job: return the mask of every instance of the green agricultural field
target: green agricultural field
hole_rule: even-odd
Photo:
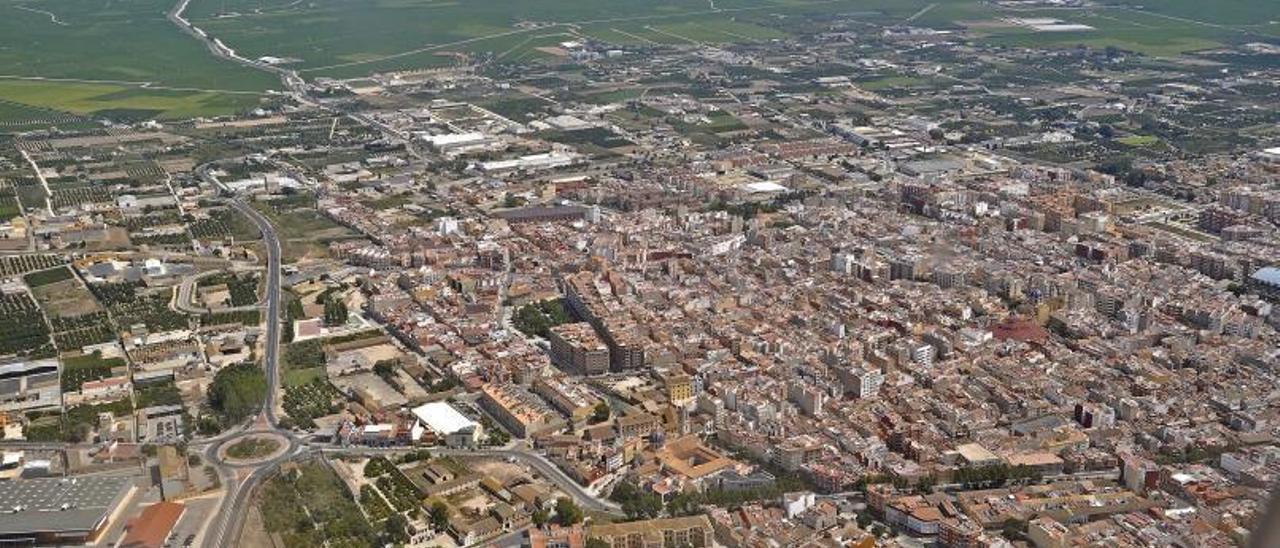
[[[179,119],[230,114],[250,109],[261,101],[262,96],[255,93],[227,93],[196,91],[155,90],[114,84],[99,84],[29,80],[0,80],[0,100],[5,107],[0,109],[0,125],[29,125],[33,122],[43,122],[56,125],[76,121],[77,116],[108,116],[119,119]]]
[[[86,123],[85,119],[71,113],[31,105],[0,100],[0,131],[13,131],[51,125],[66,127]]]
[[[996,7],[968,2],[949,3],[922,16],[917,22],[941,26],[951,23],[967,29],[994,44],[1036,47],[1072,47],[1083,45],[1099,48],[1112,47],[1154,56],[1173,56],[1238,43],[1280,38],[1280,13],[1272,0],[1224,0],[1213,4],[1213,9],[1204,9],[1204,3],[1191,0],[1159,0],[1137,3],[1108,0],[1098,6],[1084,9],[1003,11]],[[1068,23],[1089,25],[1093,30],[1061,32],[1043,32],[999,22],[1000,17],[1053,18]],[[1141,3],[1142,9],[1130,7]]]
[[[110,376],[113,368],[126,366],[124,360],[120,358],[114,358],[104,359],[99,351],[92,354],[63,358],[63,368],[61,374],[62,391],[78,391],[84,382],[101,379]]]
[[[765,26],[770,14],[796,15],[880,8],[905,13],[929,4],[926,0],[728,0],[711,6],[706,0],[657,0],[638,3],[630,0],[526,0],[516,3],[501,1],[405,0],[374,0],[358,3],[330,0],[301,3],[290,0],[194,0],[187,13],[192,22],[248,57],[270,55],[300,59],[294,66],[308,76],[354,77],[378,71],[447,65],[456,62],[450,54],[491,54],[502,61],[518,61],[549,56],[536,48],[586,36],[621,44],[656,43],[688,43],[682,36],[701,43],[747,42],[786,37],[787,33]]]
[[[175,3],[170,0],[136,0],[128,2],[105,2],[89,0],[0,0],[0,32],[6,47],[0,49],[0,74],[46,77],[157,83],[165,86],[230,90],[258,91],[278,87],[278,80],[271,75],[214,58],[199,42],[183,33],[165,18],[165,14]]]
[[[193,22],[248,57],[270,55],[298,59],[294,66],[308,76],[358,77],[372,72],[451,65],[462,56],[488,56],[508,63],[550,58],[545,48],[566,40],[585,37],[623,45],[681,45],[763,41],[805,32],[832,15],[850,15],[870,25],[910,24],[969,31],[980,39],[999,44],[1052,47],[1111,46],[1153,55],[1174,55],[1236,41],[1280,34],[1271,0],[1225,0],[1225,8],[1203,16],[1190,0],[1155,0],[1141,10],[1117,4],[1083,9],[1010,11],[980,0],[722,0],[712,5],[704,0],[658,0],[650,3],[625,0],[524,0],[520,2],[433,0],[375,0],[359,3],[331,0],[301,3],[289,0],[195,0],[187,13]],[[1043,32],[999,22],[1008,16],[1060,18],[1065,22],[1091,25],[1095,30],[1075,32]]]
[[[14,193],[10,190],[6,190],[0,193],[0,222],[8,221],[13,218],[21,216],[22,213]]]
[[[182,32],[164,17],[173,4],[171,0],[136,0],[129,2],[105,2],[81,0],[0,0],[0,76],[79,80],[27,82],[16,86],[7,81],[0,84],[0,100],[12,104],[0,110],[0,126],[15,121],[117,110],[157,111],[170,117],[232,113],[243,107],[247,99],[207,93],[175,97],[171,91],[138,87],[148,82],[156,86],[197,90],[258,92],[280,87],[277,77],[215,58],[199,42]],[[54,113],[30,111],[50,108]]]
[[[310,368],[289,370],[284,373],[283,382],[286,388],[302,386],[310,383],[318,379],[326,379],[327,375],[324,367],[312,367]]]
[[[1137,3],[1130,3],[1117,0],[1108,0],[1104,2],[1123,5],[1141,4],[1147,11],[1173,17],[1177,17],[1217,24],[1244,27],[1254,27],[1273,26],[1269,31],[1273,34],[1280,33],[1280,29],[1271,23],[1280,20],[1280,10],[1273,0],[1215,0],[1209,4],[1202,0],[1147,0]]]
[[[1062,11],[1034,11],[1018,14],[1022,17],[1050,17],[1069,23],[1088,25],[1094,30],[1059,32],[1040,32],[1028,28],[1012,26],[996,29],[983,29],[982,34],[989,34],[987,41],[998,44],[1034,47],[1072,47],[1083,45],[1100,48],[1109,46],[1153,56],[1174,56],[1189,52],[1217,47],[1236,38],[1237,34],[1228,29],[1203,25],[1192,22],[1161,17],[1142,12],[1112,9]]]
[[[1137,147],[1141,147],[1154,145],[1160,142],[1159,137],[1144,135],[1132,135],[1116,139],[1117,142],[1128,146]]]
[[[1280,17],[1273,0],[1219,0],[1210,10],[1196,0],[1151,0],[1140,4],[1119,0],[1101,0],[1100,5],[1084,9],[1010,11],[983,0],[634,0],[370,0],[362,2],[339,0],[192,0],[186,18],[248,58],[271,55],[290,58],[305,77],[356,77],[380,71],[448,66],[463,60],[490,59],[514,63],[554,58],[548,48],[569,39],[591,38],[621,45],[677,45],[755,42],[805,34],[833,16],[844,15],[870,26],[905,24],[963,31],[986,43],[1039,47],[1110,46],[1150,55],[1169,56],[1231,44],[1280,38]],[[185,34],[164,17],[176,0],[136,0],[132,2],[93,2],[85,0],[0,0],[0,133],[47,125],[72,126],[94,116],[133,120],[151,118],[173,119],[234,113],[252,107],[262,99],[260,92],[281,87],[274,75],[213,57],[198,40]],[[1000,21],[1009,16],[1055,18],[1094,27],[1086,31],[1042,32]]]

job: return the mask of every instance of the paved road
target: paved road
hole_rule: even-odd
[[[276,404],[279,381],[280,301],[281,267],[281,249],[277,233],[266,217],[239,199],[234,199],[231,205],[254,222],[261,231],[267,254],[266,320],[267,324],[262,363],[267,382],[267,389],[262,410],[258,420],[264,427],[240,432],[208,446],[205,454],[208,461],[214,463],[227,490],[210,531],[203,544],[207,547],[216,548],[236,545],[245,518],[250,497],[258,484],[275,470],[279,463],[294,456],[298,447],[292,435],[279,429]],[[290,438],[291,447],[285,453],[269,461],[250,466],[233,466],[221,461],[218,455],[219,446],[243,435],[248,435],[252,432],[279,432]],[[237,479],[237,470],[252,470],[242,482]]]
[[[280,428],[276,411],[279,385],[279,370],[281,271],[282,252],[277,232],[267,218],[238,198],[230,200],[230,205],[257,225],[261,233],[267,256],[265,310],[266,331],[263,343],[263,370],[268,384],[262,410],[253,425],[242,425],[213,439],[196,441],[193,445],[205,445],[205,460],[215,467],[226,491],[202,543],[204,547],[215,548],[233,546],[237,543],[251,495],[259,483],[276,469],[280,463],[296,456],[300,447],[293,434]],[[290,448],[281,455],[254,465],[233,465],[220,460],[219,447],[240,437],[267,432],[279,434],[289,438]],[[195,171],[200,177],[224,190],[230,191],[210,173],[209,166],[200,166]],[[239,475],[245,472],[247,476],[241,481]]]
[[[233,307],[229,306],[213,310],[206,307],[196,305],[194,297],[195,287],[200,279],[219,273],[219,271],[207,271],[188,276],[181,281],[175,296],[174,307],[181,312],[200,315],[216,312],[232,312],[258,310],[264,305],[265,297],[253,304]],[[232,267],[233,272],[239,272],[234,265]]]
[[[231,484],[224,484],[226,491],[219,505],[215,518],[209,527],[202,545],[208,548],[236,547],[251,502],[250,498],[258,484],[275,472],[279,465],[277,461],[253,470],[243,481],[237,481],[233,475]]]
[[[282,252],[278,236],[273,226],[265,216],[237,198],[232,202],[232,206],[253,221],[261,231],[267,254],[267,264],[266,310],[265,319],[267,323],[263,365],[268,387],[263,413],[270,427],[274,429],[278,427],[278,421],[276,413],[276,401],[279,381],[278,360],[280,341],[281,260]]]

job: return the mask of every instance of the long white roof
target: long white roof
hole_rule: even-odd
[[[422,405],[413,409],[413,414],[425,425],[439,435],[448,435],[468,427],[476,426],[475,422],[467,418],[446,402],[434,402]]]

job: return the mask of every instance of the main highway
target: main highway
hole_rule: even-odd
[[[295,455],[302,448],[292,433],[279,427],[277,412],[280,373],[279,369],[281,278],[282,250],[277,232],[267,217],[237,197],[230,200],[230,205],[253,222],[261,233],[267,258],[264,320],[266,325],[262,346],[262,364],[267,386],[261,412],[251,424],[238,427],[218,437],[197,441],[192,445],[203,445],[205,460],[215,467],[226,490],[215,516],[206,530],[203,546],[217,548],[235,545],[253,492],[258,484],[271,474],[280,463]],[[222,447],[248,436],[268,434],[284,438],[288,444],[287,449],[274,458],[247,465],[239,465],[227,462],[221,454]],[[206,166],[196,171],[204,179],[226,190]]]
[[[231,201],[231,206],[252,220],[261,231],[267,256],[267,284],[265,297],[266,303],[266,329],[263,353],[263,367],[267,380],[268,388],[262,415],[273,429],[277,428],[276,399],[279,380],[278,359],[279,354],[281,317],[280,310],[281,293],[282,251],[278,235],[270,221],[261,213],[238,199]]]

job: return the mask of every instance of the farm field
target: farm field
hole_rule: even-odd
[[[1142,3],[1142,9],[1131,7],[1136,4],[1108,0],[1086,9],[1031,9],[1003,10],[987,4],[965,1],[945,2],[917,18],[914,23],[939,28],[965,28],[985,42],[1001,45],[1039,47],[1073,47],[1084,45],[1100,48],[1109,46],[1153,56],[1170,56],[1237,43],[1280,37],[1279,11],[1267,0],[1227,0],[1206,11],[1202,4],[1184,0],[1167,0]],[[1010,23],[1009,18],[1030,19],[1054,19],[1067,24],[1088,25],[1092,30],[1066,31],[1043,31]]]
[[[69,261],[65,256],[54,254],[44,254],[42,255],[28,255],[6,256],[0,257],[0,276],[14,276],[38,270],[50,269],[56,266],[65,264]]]
[[[13,131],[27,129],[31,127],[54,125],[61,127],[69,127],[86,123],[85,119],[72,113],[28,104],[13,102],[6,100],[0,100],[0,131]]]
[[[267,532],[273,534],[288,534],[293,546],[355,546],[372,545],[374,533],[365,516],[341,478],[328,465],[313,461],[300,464],[295,473],[275,475],[263,485],[258,505]]]
[[[293,66],[308,76],[354,77],[378,71],[446,65],[454,61],[447,53],[487,53],[506,62],[546,56],[536,48],[585,37],[620,43],[742,42],[787,37],[786,33],[750,21],[759,12],[806,13],[838,11],[867,4],[901,10],[928,4],[923,0],[892,2],[885,0],[734,0],[716,3],[714,11],[706,0],[660,0],[652,2],[633,2],[622,0],[528,0],[514,6],[508,2],[455,2],[439,0],[379,0],[359,4],[330,0],[302,4],[288,0],[230,0],[226,1],[196,0],[187,11],[188,19],[248,57],[271,55],[301,60]]]
[[[62,319],[82,316],[100,311],[98,304],[91,293],[77,280],[67,266],[28,274],[23,278],[31,289],[31,293],[50,319]],[[65,328],[69,331],[80,326]],[[55,326],[55,330],[63,331]]]
[[[24,121],[45,121],[66,124],[68,116],[120,109],[135,109],[168,113],[170,117],[233,113],[249,101],[257,102],[257,95],[234,96],[217,93],[224,90],[256,92],[280,87],[274,76],[215,58],[199,42],[183,33],[166,19],[166,12],[174,5],[170,0],[138,0],[131,2],[94,2],[83,0],[0,0],[0,75],[11,79],[0,82],[0,132],[9,124]],[[143,84],[210,91],[177,96],[179,92],[139,87]],[[40,81],[17,81],[13,77],[35,77],[52,79]],[[81,81],[57,81],[53,79],[72,79]]]
[[[32,357],[50,357],[53,351],[49,334],[49,329],[42,314],[35,301],[25,294],[0,294],[0,356],[13,354]]]
[[[322,374],[302,384],[287,384],[291,378],[286,374],[286,389],[283,401],[283,406],[286,413],[299,424],[309,428],[314,424],[313,419],[337,412],[339,408],[334,402],[341,399],[341,393],[329,383]],[[295,373],[293,380],[297,382],[298,373],[308,372],[312,370],[295,370],[287,373]]]
[[[622,0],[526,0],[521,2],[429,0],[372,0],[368,2],[268,0],[193,0],[186,12],[187,19],[247,57],[276,56],[298,60],[291,65],[307,77],[355,78],[374,72],[452,65],[462,58],[519,63],[552,58],[549,48],[563,41],[587,38],[628,46],[744,43],[784,38],[810,30],[813,23],[843,14],[868,25],[910,25],[966,31],[975,39],[992,44],[1045,47],[1108,46],[1155,56],[1170,56],[1237,43],[1280,40],[1280,17],[1272,0],[1222,0],[1211,11],[1191,0],[1154,0],[1140,5],[1109,0],[1085,9],[1008,9],[977,0],[662,0],[647,3]],[[281,87],[276,76],[215,58],[197,40],[184,34],[165,18],[170,0],[111,3],[0,0],[0,36],[7,38],[0,48],[0,133],[44,126],[86,124],[92,116],[124,120],[173,119],[230,114],[251,108],[262,100],[260,92]],[[1066,24],[1088,25],[1092,29],[1050,33],[1007,21],[1011,18],[1055,18]]]
[[[1141,9],[1119,4],[1061,10],[1007,9],[976,0],[726,0],[712,4],[701,0],[665,0],[641,3],[618,0],[529,0],[514,7],[505,2],[454,2],[442,0],[380,0],[358,4],[329,0],[301,4],[287,0],[232,0],[228,1],[198,0],[187,10],[191,21],[249,57],[269,55],[298,59],[294,66],[306,76],[357,77],[380,71],[454,64],[456,54],[478,55],[509,63],[548,58],[543,48],[568,40],[589,38],[622,45],[709,45],[787,38],[792,30],[804,32],[808,18],[845,14],[874,25],[910,24],[945,29],[968,29],[981,40],[999,44],[1054,47],[1111,46],[1152,55],[1166,56],[1215,47],[1225,43],[1280,36],[1275,10],[1268,0],[1226,0],[1225,8],[1207,13],[1189,0],[1165,0],[1148,3]],[[1009,17],[1060,19],[1063,23],[1085,24],[1093,30],[1048,33],[1001,20]]]
[[[78,391],[84,382],[105,378],[111,375],[113,369],[126,367],[123,359],[118,357],[108,358],[103,358],[100,352],[89,354],[66,357],[62,358],[63,370],[61,374],[61,384],[64,391]]]
[[[1160,142],[1159,138],[1153,136],[1141,135],[1134,135],[1117,139],[1118,142],[1125,145],[1135,147],[1140,147],[1153,145]]]
[[[1099,48],[1112,47],[1153,56],[1168,57],[1190,52],[1218,47],[1232,40],[1247,37],[1224,28],[1212,27],[1191,22],[1164,18],[1137,11],[1114,9],[1064,11],[1030,11],[1016,14],[1018,17],[1057,19],[1064,23],[1086,25],[1093,29],[1081,31],[1045,32],[1015,25],[994,29],[983,29],[983,34],[991,33],[983,39],[994,44],[1035,47],[1074,47],[1084,45]]]
[[[124,120],[167,119],[181,119],[229,114],[252,108],[260,102],[260,96],[252,93],[229,93],[198,91],[178,91],[151,89],[115,84],[64,82],[57,81],[0,79],[0,131],[43,123],[54,125],[82,122],[85,116],[108,116]]]

